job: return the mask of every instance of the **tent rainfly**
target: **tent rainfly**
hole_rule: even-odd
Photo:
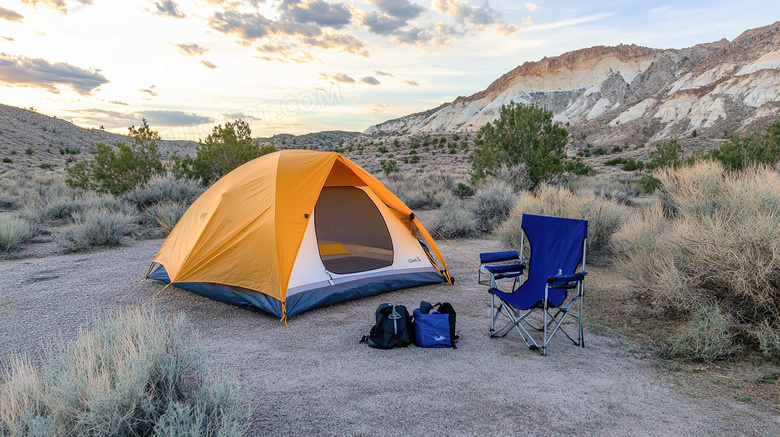
[[[433,239],[408,207],[371,174],[338,153],[301,150],[285,150],[263,156],[244,164],[223,177],[199,197],[184,214],[161,247],[147,273],[147,278],[161,280],[198,294],[247,309],[261,310],[284,319],[317,307],[392,290],[452,280],[442,256]]]

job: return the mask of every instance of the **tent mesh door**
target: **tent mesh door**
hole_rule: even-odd
[[[315,207],[314,220],[320,255],[326,269],[334,273],[341,274],[355,273],[390,266],[393,262],[393,249],[391,237],[381,213],[368,195],[363,191],[354,187],[324,187]]]

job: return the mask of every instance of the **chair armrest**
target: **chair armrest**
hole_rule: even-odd
[[[515,273],[522,273],[525,268],[525,263],[518,263],[520,264],[496,265],[487,265],[483,266],[484,272],[496,275],[505,275]]]
[[[520,260],[519,255],[517,251],[511,250],[512,251],[490,252],[484,253],[480,253],[480,262],[481,264],[498,262],[516,260]]]
[[[547,278],[547,283],[554,287],[568,284],[572,282],[582,282],[587,274],[587,272],[582,272],[566,275],[562,274],[551,276]]]

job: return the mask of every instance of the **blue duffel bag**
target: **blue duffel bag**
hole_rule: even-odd
[[[414,310],[412,323],[414,334],[414,344],[419,347],[432,348],[451,347],[456,348],[455,342],[458,338],[455,334],[455,329],[456,315],[452,305],[446,302],[441,304],[431,305],[423,300],[419,308]]]

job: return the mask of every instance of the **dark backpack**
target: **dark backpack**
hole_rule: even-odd
[[[376,324],[372,327],[369,336],[364,336],[360,343],[367,342],[370,347],[382,349],[389,349],[399,347],[405,347],[412,343],[410,328],[411,323],[409,314],[405,306],[401,305],[394,305],[387,303],[383,303],[376,309]]]

